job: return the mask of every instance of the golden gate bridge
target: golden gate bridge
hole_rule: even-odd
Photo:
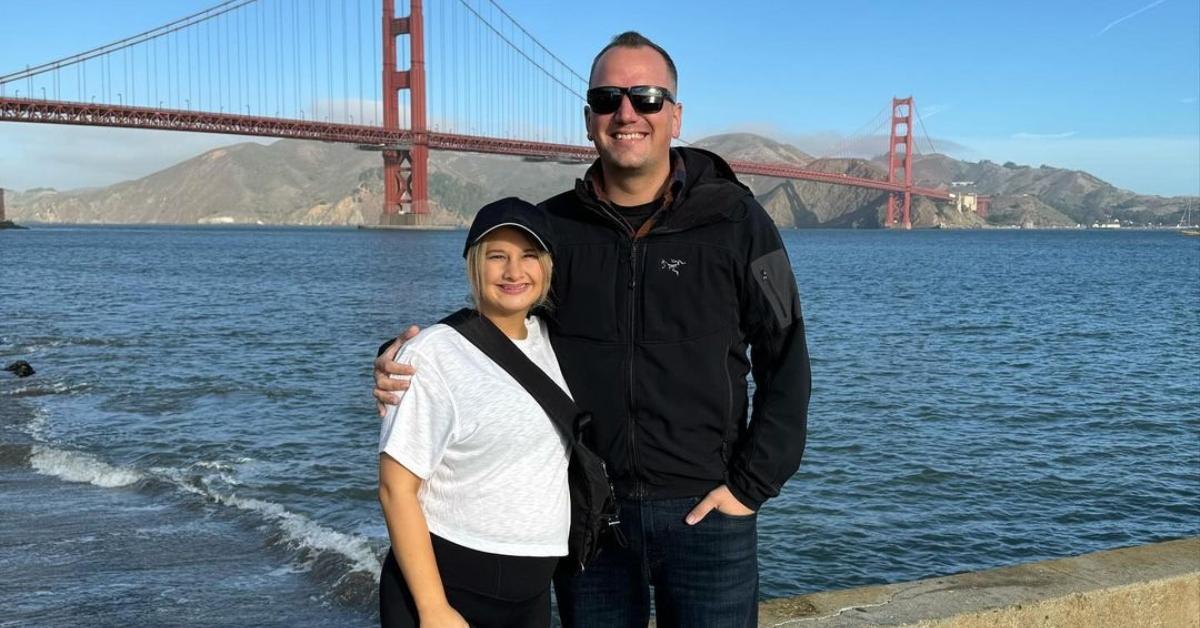
[[[111,43],[0,76],[0,121],[135,128],[244,135],[347,143],[381,152],[384,165],[384,198],[380,224],[422,224],[429,212],[428,162],[430,150],[497,154],[570,162],[590,162],[597,154],[585,140],[582,111],[587,81],[521,25],[494,0],[445,0],[428,5],[418,0],[362,0],[227,0],[210,8]],[[887,193],[886,227],[911,227],[911,196],[951,200],[949,191],[913,185],[914,119],[919,120],[912,97],[893,98],[870,134],[889,127],[887,179],[881,180],[784,164],[729,161],[735,172],[880,190]]]

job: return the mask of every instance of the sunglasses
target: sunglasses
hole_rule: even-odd
[[[675,102],[674,97],[668,89],[662,87],[647,85],[638,85],[629,87],[603,86],[589,89],[586,95],[588,105],[593,113],[601,115],[612,114],[619,109],[623,96],[627,94],[634,110],[640,114],[652,114],[661,111],[665,101]]]

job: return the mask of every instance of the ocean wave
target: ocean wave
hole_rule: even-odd
[[[227,471],[234,469],[236,465],[248,463],[254,460],[248,457],[240,457],[232,461],[200,461],[192,464],[195,467],[217,469]]]
[[[234,463],[223,461],[208,461],[193,463],[188,469],[154,468],[149,472],[181,490],[211,502],[247,513],[273,527],[273,532],[268,535],[268,544],[280,547],[294,554],[294,569],[311,573],[328,584],[333,596],[343,602],[357,603],[364,602],[374,593],[381,565],[377,551],[368,537],[333,530],[301,514],[292,512],[280,503],[240,495],[234,490],[240,483],[233,475],[234,465],[252,461],[248,458],[240,458]],[[212,472],[199,472],[195,469],[206,469]]]
[[[66,383],[62,382],[38,382],[19,386],[7,391],[0,391],[0,394],[16,397],[34,397],[63,394],[76,394],[88,390],[92,384],[85,382]]]
[[[42,445],[33,445],[30,451],[29,462],[31,467],[41,473],[54,476],[70,482],[83,482],[106,488],[115,488],[127,486],[140,481],[145,477],[141,472],[131,469],[112,466],[89,454],[56,449]]]
[[[233,494],[227,495],[215,494],[214,499],[221,503],[255,513],[277,524],[282,534],[277,543],[301,550],[309,561],[315,561],[327,552],[348,560],[351,571],[359,571],[378,575],[381,566],[376,551],[365,537],[339,532],[321,525],[302,515],[294,513],[277,503],[251,498],[243,498]]]
[[[128,339],[114,338],[74,337],[31,337],[23,339],[2,339],[8,340],[6,349],[16,352],[29,353],[44,349],[53,349],[78,346],[93,347],[134,347],[137,343]]]
[[[275,502],[238,495],[233,489],[241,484],[235,476],[236,466],[252,460],[244,457],[233,461],[199,461],[184,468],[154,467],[145,470],[111,465],[88,453],[65,450],[37,444],[30,446],[0,446],[0,462],[17,464],[26,459],[31,467],[41,473],[72,482],[84,482],[106,488],[118,488],[137,484],[166,486],[251,515],[273,528],[267,542],[294,554],[293,569],[314,573],[319,579],[327,582],[333,596],[339,600],[354,603],[364,602],[373,594],[381,567],[377,551],[368,537],[336,531]]]
[[[29,420],[24,427],[24,431],[35,440],[45,442],[49,427],[49,413],[42,407],[34,407]]]

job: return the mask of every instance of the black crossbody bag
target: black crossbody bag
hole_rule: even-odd
[[[572,574],[582,572],[599,553],[602,540],[610,533],[620,534],[616,526],[620,522],[613,488],[602,459],[584,444],[583,437],[591,418],[590,413],[581,411],[574,402],[556,383],[489,320],[472,309],[462,309],[440,321],[456,330],[514,378],[539,403],[570,447],[568,474],[571,503],[571,517],[567,556],[560,564],[559,573]]]

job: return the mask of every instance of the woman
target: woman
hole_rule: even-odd
[[[392,545],[379,582],[382,626],[524,627],[550,626],[549,584],[559,556],[566,555],[570,513],[566,443],[539,404],[517,382],[454,329],[438,323],[406,343],[395,359],[416,367],[409,386],[396,405],[387,407],[380,438],[380,497]],[[511,197],[481,208],[469,232],[464,253],[472,299],[480,315],[485,316],[563,388],[567,391],[543,321],[529,312],[546,301],[553,264],[540,210],[522,200]]]

